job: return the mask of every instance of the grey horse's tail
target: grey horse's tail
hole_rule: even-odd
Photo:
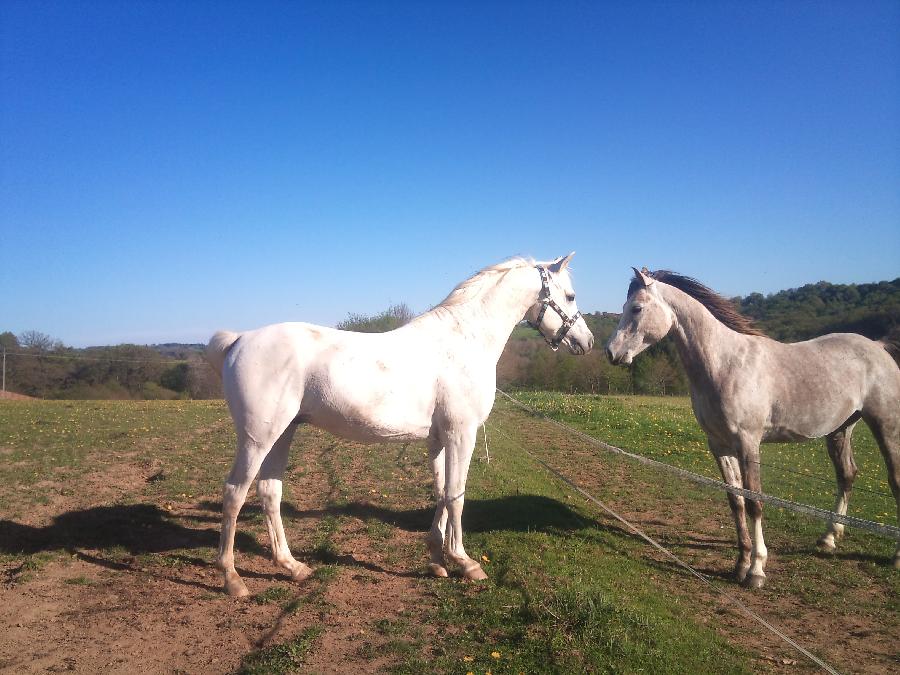
[[[900,339],[889,337],[890,338],[885,338],[880,341],[885,350],[892,356],[899,369],[900,367]]]
[[[226,355],[235,342],[239,339],[241,334],[223,330],[215,333],[210,340],[206,350],[206,359],[221,378],[222,373],[222,369]]]

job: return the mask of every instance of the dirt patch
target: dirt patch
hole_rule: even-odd
[[[323,447],[304,447],[303,463],[288,478],[292,500],[285,506],[288,537],[296,556],[330,574],[296,585],[272,565],[263,546],[267,541],[252,494],[239,525],[237,566],[255,598],[239,602],[221,594],[221,575],[212,565],[219,528],[218,495],[204,495],[198,500],[115,506],[118,499],[145,486],[156,468],[124,462],[106,471],[89,474],[72,495],[58,495],[36,508],[16,535],[33,554],[24,564],[20,559],[0,565],[6,580],[0,592],[0,669],[9,672],[221,673],[238,670],[243,656],[289,640],[311,626],[324,627],[306,666],[314,672],[372,671],[395,663],[393,627],[402,626],[430,600],[424,584],[425,548],[419,534],[397,530],[373,546],[364,515],[344,515],[335,505],[336,486]],[[331,557],[324,560],[316,547],[320,522],[332,512]],[[111,531],[131,524],[138,534]]]
[[[14,393],[9,391],[0,391],[0,400],[37,400],[33,397],[21,394]]]

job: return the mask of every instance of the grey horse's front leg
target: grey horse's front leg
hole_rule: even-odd
[[[760,588],[765,585],[766,578],[765,569],[767,558],[767,549],[764,539],[762,525],[763,504],[760,500],[746,499],[745,501],[752,528],[752,539],[751,562],[750,568],[743,584],[749,588]],[[760,471],[759,439],[743,438],[740,443],[740,457],[742,468],[744,489],[762,493]]]
[[[728,499],[736,530],[739,553],[734,568],[734,577],[738,583],[743,583],[747,575],[751,562],[752,543],[746,521],[745,501],[743,496],[728,493]],[[743,487],[742,475],[738,458],[733,455],[717,455],[716,459],[724,482],[730,486],[739,488]]]

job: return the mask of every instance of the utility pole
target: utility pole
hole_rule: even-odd
[[[2,391],[5,392],[6,390],[5,386],[6,372],[6,349],[4,345],[2,353]]]

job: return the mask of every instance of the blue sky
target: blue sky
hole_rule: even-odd
[[[632,265],[671,269],[697,277],[726,295],[766,293],[817,281],[867,282],[900,276],[900,5],[896,2],[481,2],[465,3],[385,2],[268,3],[262,2],[7,2],[0,12],[0,331],[40,330],[73,346],[127,342],[205,341],[218,327],[245,329],[289,319],[332,325],[350,313],[374,313],[397,301],[424,311],[475,270],[515,254],[547,259],[575,250],[575,283],[582,311],[619,311]]]

